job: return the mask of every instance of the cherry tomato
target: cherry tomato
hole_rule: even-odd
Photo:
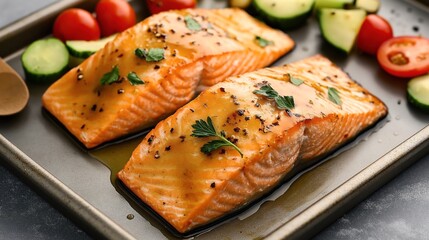
[[[115,33],[121,32],[132,26],[136,24],[136,14],[134,10],[130,4],[125,0],[102,0],[97,3],[95,13],[96,11],[96,18],[99,23],[101,29],[101,33],[103,37],[109,36]]]
[[[194,8],[196,5],[196,0],[146,0],[147,5],[151,14],[155,14],[160,12],[165,11],[176,9]]]
[[[63,41],[70,40],[96,40],[100,38],[100,29],[98,24],[95,18],[87,11],[82,9],[72,8],[64,11],[58,15],[54,23],[53,30],[53,36]]]
[[[402,36],[389,39],[382,44],[378,50],[377,54],[377,58],[380,65],[385,71],[394,76],[408,78],[419,76],[429,72],[429,39],[421,37],[411,36]]]
[[[378,15],[374,14],[369,14],[365,19],[362,25],[358,34],[357,40],[357,44],[358,48],[364,52],[372,55],[376,54],[378,49],[383,42],[393,37],[393,31],[391,26],[387,20]]]

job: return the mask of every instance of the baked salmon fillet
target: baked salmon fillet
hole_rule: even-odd
[[[230,78],[207,89],[196,98],[181,108],[173,115],[160,122],[144,139],[135,150],[127,164],[118,174],[119,179],[137,196],[180,232],[183,233],[213,221],[257,199],[278,185],[296,167],[313,163],[354,138],[364,130],[373,125],[388,113],[385,104],[351,79],[328,59],[318,55],[304,60],[278,67],[266,68]],[[221,135],[234,145],[222,145]],[[201,134],[216,131],[218,135],[212,136]]]
[[[248,15],[245,11],[238,9],[221,9],[217,10],[201,9],[189,9],[161,13],[150,17],[118,35],[102,49],[97,52],[77,67],[71,70],[47,89],[42,98],[43,107],[62,123],[76,138],[89,149],[111,140],[153,126],[162,119],[171,114],[192,99],[200,90],[226,79],[226,77],[243,73],[267,66],[289,51],[294,47],[294,42],[287,34],[269,27]]]

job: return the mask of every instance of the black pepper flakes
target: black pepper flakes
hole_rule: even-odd
[[[171,146],[167,146],[165,149],[165,151],[170,151],[171,150]]]
[[[96,111],[97,107],[97,106],[95,103],[93,106],[92,104],[91,111]]]
[[[240,128],[239,127],[236,127],[233,129],[235,133],[236,131],[237,133],[240,132]]]
[[[181,140],[181,142],[184,142],[186,137],[187,136],[183,136],[183,135],[179,137]]]
[[[155,65],[154,68],[156,70],[160,69],[160,66],[159,65]]]
[[[191,112],[195,112],[195,110],[191,108],[189,109]]]
[[[105,109],[101,108],[100,107],[99,112],[103,112],[104,110]]]
[[[80,129],[84,129],[86,125],[84,124],[82,125],[81,125]]]
[[[121,94],[124,93],[124,89],[118,89],[117,92],[117,94]]]
[[[225,88],[221,87],[220,90],[221,92],[225,92]]]
[[[153,142],[154,138],[154,135],[151,135],[148,139],[147,141],[149,145]]]
[[[250,120],[250,116],[246,116],[244,119],[247,121]]]
[[[174,132],[174,128],[171,128],[170,131],[170,133],[173,133]]]
[[[240,110],[237,110],[237,114],[240,116],[243,116],[245,112],[246,111],[242,109],[238,109]]]
[[[216,186],[215,182],[212,182],[210,185],[211,188],[215,188]]]

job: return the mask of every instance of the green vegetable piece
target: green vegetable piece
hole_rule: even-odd
[[[330,87],[328,87],[328,94],[329,100],[333,102],[338,105],[341,105],[342,103],[341,99],[339,95],[339,91],[337,89]]]
[[[202,29],[200,24],[193,18],[189,15],[188,14],[185,18],[185,22],[188,29],[194,31],[200,31]]]
[[[294,102],[293,96],[280,96],[277,91],[276,91],[269,85],[264,85],[258,90],[253,91],[254,94],[257,94],[262,95],[270,99],[274,99],[279,109],[291,109],[295,107]]]
[[[291,83],[297,86],[302,85],[300,84],[304,83],[304,81],[298,78],[293,77],[291,74],[288,74],[289,78]]]
[[[164,59],[164,55],[165,51],[163,48],[152,48],[148,50],[139,48],[138,48],[136,49],[135,50],[135,55],[140,58],[144,59],[148,62],[156,62],[160,61]]]
[[[270,45],[274,45],[274,42],[272,41],[270,41],[259,36],[257,36],[256,35],[255,40],[260,47],[264,48]]]
[[[128,81],[132,84],[130,85],[137,85],[144,84],[145,82],[139,78],[137,74],[134,72],[129,72],[131,73],[128,73],[127,77]]]
[[[243,154],[239,148],[234,144],[227,139],[225,138],[225,134],[222,130],[221,133],[217,133],[210,117],[207,117],[207,121],[205,121],[201,119],[196,121],[196,123],[192,125],[193,131],[191,135],[191,136],[196,137],[218,137],[219,139],[211,141],[203,145],[201,149],[201,152],[208,154],[214,150],[224,146],[230,146],[232,147],[240,153],[241,157],[243,157]]]
[[[102,85],[111,84],[119,80],[119,69],[117,65],[115,65],[111,71],[107,73],[104,74],[101,79],[100,82]]]

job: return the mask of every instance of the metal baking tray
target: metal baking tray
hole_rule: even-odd
[[[419,112],[407,104],[405,92],[407,80],[395,78],[386,74],[379,68],[375,58],[361,53],[356,50],[348,56],[337,51],[323,41],[315,18],[310,18],[306,25],[287,32],[297,43],[296,48],[273,65],[279,65],[298,60],[317,54],[322,54],[344,69],[354,79],[385,102],[389,109],[389,115],[385,124],[368,135],[352,147],[305,173],[293,182],[288,190],[273,201],[265,202],[257,211],[246,218],[236,218],[197,237],[197,239],[299,239],[311,237],[390,179],[422,156],[428,154],[429,140],[429,115]],[[20,176],[41,192],[46,198],[81,227],[94,236],[112,239],[170,239],[175,238],[148,214],[135,210],[125,197],[119,193],[111,183],[109,169],[80,148],[59,128],[43,116],[41,108],[41,95],[49,85],[44,85],[28,83],[31,95],[29,104],[24,111],[14,116],[0,117],[0,151],[2,164],[7,164]],[[0,55],[23,76],[20,58],[23,48],[35,39],[48,35],[52,21],[57,13],[66,7],[79,6],[91,9],[97,1],[65,0],[56,3],[0,30]],[[414,1],[386,0],[382,4],[379,14],[388,19],[394,28],[395,35],[418,35],[429,36],[429,10],[427,6]],[[200,7],[226,7],[226,1],[200,0]],[[142,20],[147,13],[143,1],[131,1]]]

